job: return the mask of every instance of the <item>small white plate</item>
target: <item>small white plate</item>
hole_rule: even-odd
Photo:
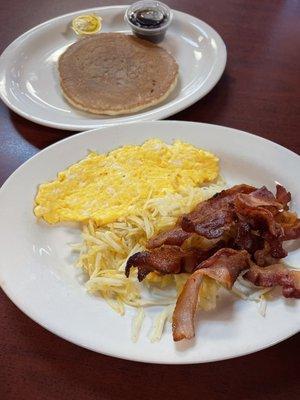
[[[56,177],[57,172],[86,156],[87,149],[94,149],[100,152],[105,152],[126,144],[141,144],[147,139],[154,136],[170,142],[174,139],[180,139],[212,151],[221,158],[221,172],[229,184],[246,183],[274,188],[274,181],[278,181],[291,191],[294,199],[293,209],[300,211],[300,187],[297,183],[300,166],[300,157],[288,150],[274,143],[247,133],[215,125],[170,121],[138,123],[112,127],[101,130],[96,130],[76,135],[52,145],[39,153],[24,164],[9,178],[0,191],[0,234],[1,240],[0,263],[0,282],[3,289],[10,298],[23,312],[50,331],[76,344],[104,354],[138,361],[162,363],[197,363],[225,359],[253,352],[272,345],[296,333],[300,326],[300,301],[278,297],[268,302],[266,317],[262,317],[258,312],[256,303],[240,300],[229,293],[218,300],[216,311],[200,313],[196,331],[197,337],[192,342],[174,344],[169,324],[160,342],[152,344],[147,337],[151,323],[150,318],[146,319],[138,342],[134,344],[130,339],[130,330],[133,311],[129,307],[124,317],[117,315],[99,298],[89,295],[85,291],[80,270],[74,267],[68,244],[78,242],[79,229],[45,225],[36,221],[32,211],[34,198],[38,184]],[[294,266],[300,266],[300,250],[295,243],[290,248],[288,262]]]
[[[75,42],[77,38],[69,26],[75,16],[88,13],[95,13],[103,18],[103,32],[112,31],[130,33],[131,31],[124,21],[125,6],[112,6],[78,11],[52,19],[36,27],[25,33],[13,42],[3,53],[0,58],[0,96],[7,106],[20,115],[30,120],[47,126],[69,130],[83,130],[115,125],[120,123],[147,120],[156,120],[168,117],[186,108],[204,96],[213,88],[220,78],[224,70],[226,62],[226,49],[223,41],[216,31],[202,21],[190,15],[174,10],[174,19],[162,44],[175,58],[179,65],[179,79],[176,89],[163,103],[135,114],[117,117],[99,116],[82,112],[70,106],[61,93],[57,68],[57,61],[59,57],[71,43]]]

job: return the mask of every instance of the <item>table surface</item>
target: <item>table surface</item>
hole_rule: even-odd
[[[295,336],[271,348],[251,355],[217,363],[186,366],[166,366],[134,363],[96,354],[71,344],[46,331],[20,312],[1,291],[0,294],[0,396],[2,400],[19,399],[108,399],[178,399],[184,398],[232,399],[300,399],[300,390],[297,363],[299,357],[300,335]],[[217,86],[206,97],[172,118],[179,120],[197,121],[223,125],[247,131],[272,140],[296,152],[300,153],[300,26],[299,22],[300,4],[298,0],[169,0],[168,4],[172,7],[194,15],[212,25],[223,37],[228,49],[228,63],[224,74]],[[1,102],[0,107],[0,185],[22,163],[41,149],[73,133],[43,127],[27,121],[10,111]],[[26,30],[46,20],[64,13],[91,7],[111,4],[111,1],[71,0],[22,0],[11,0],[0,4],[1,51],[13,40]],[[128,1],[118,1],[120,5]]]

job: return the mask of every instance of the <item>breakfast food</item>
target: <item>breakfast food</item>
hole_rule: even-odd
[[[197,307],[200,286],[205,275],[229,289],[231,289],[241,272],[246,271],[243,278],[255,284],[265,288],[281,286],[283,296],[289,298],[300,298],[300,271],[293,271],[279,262],[287,255],[282,242],[300,237],[300,220],[295,213],[290,212],[288,205],[291,199],[291,194],[278,184],[275,196],[264,186],[259,189],[254,187],[242,184],[223,191],[211,198],[198,204],[192,212],[179,217],[175,227],[151,239],[148,245],[149,250],[133,254],[127,261],[125,272],[128,277],[131,268],[135,266],[138,270],[138,278],[141,282],[149,273],[155,271],[162,275],[187,272],[191,273],[177,301],[173,317],[173,337],[175,341],[194,338],[194,318]],[[187,240],[194,235],[213,240],[210,247],[201,248],[201,244],[196,245],[190,243],[183,247]]]
[[[52,182],[40,185],[36,198],[35,215],[44,219],[49,223],[68,221],[84,222],[90,220],[100,225],[116,221],[121,218],[142,212],[143,208],[149,199],[157,199],[165,196],[186,193],[193,189],[197,190],[200,185],[214,181],[219,173],[219,163],[217,157],[210,153],[178,140],[172,145],[168,145],[157,139],[150,139],[140,146],[136,145],[123,146],[106,154],[100,154],[92,152],[84,159],[58,174],[57,179]]]
[[[130,278],[126,278],[124,272],[127,260],[133,253],[145,250],[147,242],[151,236],[156,235],[174,225],[180,214],[188,212],[201,201],[208,199],[223,188],[224,183],[219,177],[219,160],[215,155],[178,140],[170,146],[158,139],[150,139],[140,146],[124,146],[107,154],[90,153],[86,158],[58,174],[57,179],[40,185],[35,200],[34,212],[37,217],[51,224],[67,221],[82,222],[82,242],[72,245],[72,250],[78,253],[77,266],[83,269],[89,278],[86,285],[88,291],[102,298],[117,312],[122,315],[126,312],[125,304],[137,307],[137,314],[133,321],[133,339],[136,340],[145,314],[144,307],[155,306],[165,307],[154,322],[150,337],[152,341],[159,340],[165,323],[173,309],[177,294],[185,278],[185,274],[165,276],[150,273],[141,285],[133,272]],[[214,289],[213,285],[207,285],[211,294]],[[92,203],[99,198],[100,203]]]
[[[194,318],[197,310],[210,310],[216,307],[218,294],[226,290],[244,299],[259,302],[259,313],[264,315],[266,310],[266,297],[274,287],[279,286],[285,298],[300,298],[300,271],[293,270],[281,261],[288,255],[283,243],[300,237],[300,220],[296,213],[289,211],[291,195],[283,186],[277,185],[275,195],[264,186],[260,189],[243,183],[224,190],[224,183],[219,174],[219,161],[216,155],[177,140],[171,146],[158,139],[151,139],[140,145],[123,146],[106,154],[90,153],[87,157],[59,173],[56,180],[41,184],[36,195],[34,212],[37,217],[51,224],[67,221],[82,222],[82,242],[72,246],[74,251],[79,252],[77,264],[89,277],[86,287],[89,292],[101,297],[120,315],[125,314],[127,304],[137,309],[132,325],[132,340],[137,340],[149,306],[160,306],[163,310],[154,318],[149,340],[160,340],[165,324],[173,318],[173,337],[175,341],[192,338],[195,334]]]
[[[164,49],[154,44],[130,35],[119,33],[101,33],[92,37],[84,38],[73,44],[61,55],[58,64],[61,88],[64,95],[69,102],[78,109],[97,114],[117,115],[136,112],[159,103],[168,97],[176,85],[178,74],[178,65],[172,56]]]

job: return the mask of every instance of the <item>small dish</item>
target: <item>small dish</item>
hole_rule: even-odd
[[[166,32],[172,21],[173,14],[170,8],[165,4],[158,1],[148,0],[142,0],[131,5],[125,12],[125,20],[129,25],[135,35],[143,39],[149,40],[153,42],[158,43],[164,39]]]

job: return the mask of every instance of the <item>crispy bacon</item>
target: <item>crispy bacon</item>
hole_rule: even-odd
[[[279,236],[273,235],[267,232],[262,235],[262,236],[270,246],[270,254],[273,258],[278,259],[283,258],[287,256],[287,252],[283,247],[283,238],[284,240],[283,234],[277,235]]]
[[[186,272],[191,273],[200,263],[208,258],[220,248],[223,247],[223,243],[219,242],[216,245],[209,249],[203,250],[195,248],[192,248],[188,250],[184,250],[177,246],[164,245],[158,248],[153,249],[150,251],[139,252],[133,255],[128,259],[125,270],[125,274],[128,278],[131,267],[137,267],[138,271],[138,280],[141,281],[151,272],[157,272],[163,275],[168,274],[176,274]]]
[[[276,186],[276,198],[278,202],[282,204],[284,210],[288,210],[288,204],[291,200],[291,193],[287,191],[284,187],[278,184]]]
[[[212,197],[212,198],[197,205],[194,211],[182,217],[181,227],[188,232],[194,232],[209,239],[217,238],[222,236],[224,232],[228,231],[234,222],[235,218],[235,214],[233,208],[233,202],[236,196],[240,193],[250,193],[256,189],[254,187],[246,185],[237,185],[229,189],[224,190]]]
[[[279,223],[283,230],[284,241],[285,240],[290,240],[300,238],[300,219],[298,219],[297,214],[293,212],[285,211],[283,211],[283,212],[277,215],[276,218],[276,222]]]
[[[183,269],[183,265],[182,261],[186,254],[179,246],[173,246],[165,245],[161,247],[150,251],[139,252],[133,255],[128,259],[125,270],[125,274],[128,278],[130,272],[130,268],[133,266],[138,268],[138,280],[141,281],[152,271],[159,271],[163,274],[167,274],[184,272]]]
[[[197,222],[193,221],[190,217],[185,216],[182,221],[182,225],[185,230],[190,231],[195,231],[199,235],[203,236],[209,239],[215,239],[221,237],[225,232],[229,230],[232,225],[234,221],[234,213],[232,208],[228,205],[227,207],[214,212],[210,215],[203,216],[202,218],[198,218]]]
[[[284,234],[284,240],[292,240],[300,238],[300,219],[297,219],[294,224],[290,225],[283,226]]]
[[[281,286],[284,297],[300,298],[300,271],[293,271],[278,262],[287,254],[283,247],[283,241],[293,239],[300,238],[300,220],[295,213],[288,211],[288,205],[291,200],[291,194],[283,187],[277,184],[276,197],[264,186],[259,189],[246,185],[238,185],[221,192],[210,199],[197,205],[193,211],[179,218],[175,227],[151,239],[148,244],[148,250],[135,254],[128,259],[125,272],[128,278],[131,267],[137,267],[139,281],[143,280],[150,272],[154,271],[160,274],[176,274],[184,272],[192,273],[179,296],[173,316],[173,337],[175,341],[192,338],[194,334],[194,318],[197,306],[199,290],[203,276],[208,276],[230,289],[241,271],[249,268],[244,277],[256,285],[264,287]],[[208,239],[216,239],[212,248],[208,249],[188,248],[189,242],[185,243],[185,249],[181,248],[184,242],[193,235],[197,234]]]
[[[194,231],[210,239],[222,236],[222,234],[232,222],[232,210],[229,209],[228,204],[230,204],[237,193],[249,193],[255,190],[254,187],[246,185],[237,185],[229,189],[224,190],[208,200],[200,203],[192,212],[179,218],[175,227],[152,238],[148,242],[147,247],[151,249],[162,246],[164,244],[181,246],[187,238],[188,239]],[[198,232],[194,227],[200,217],[201,224],[198,224]]]
[[[175,227],[170,230],[152,238],[148,244],[149,251],[139,253],[128,260],[126,272],[133,266],[138,267],[138,276],[141,281],[150,271],[156,271],[163,274],[186,272],[188,267],[190,272],[196,267],[196,263],[202,261],[211,254],[201,250],[184,251],[178,248],[192,235],[196,234],[211,239],[220,238],[222,246],[240,250],[247,250],[260,266],[267,266],[288,255],[282,245],[284,240],[300,237],[300,221],[294,214],[284,210],[291,198],[290,194],[281,186],[277,186],[276,197],[264,186],[259,189],[246,185],[238,185],[221,192],[210,199],[201,203],[190,213],[179,218]],[[220,248],[220,245],[214,251]]]
[[[189,277],[177,301],[173,317],[173,337],[176,342],[183,339],[190,339],[195,336],[194,325],[194,318],[197,306],[199,290],[203,276],[206,275],[228,288],[232,287],[240,272],[248,268],[250,260],[248,252],[244,250],[239,251],[227,248],[224,248],[219,250],[207,260],[202,262],[194,273]]]
[[[148,241],[147,247],[150,249],[156,248],[161,246],[165,244],[166,245],[170,245],[181,246],[184,242],[187,239],[193,234],[183,230],[180,226],[173,227],[175,228],[165,232],[164,232],[156,236],[155,236]]]
[[[275,264],[279,262],[279,259],[271,256],[271,250],[270,246],[268,242],[265,242],[263,248],[256,251],[253,258],[255,262],[258,266],[265,267],[270,265]]]
[[[283,209],[283,205],[276,199],[272,192],[271,192],[264,186],[250,193],[245,194],[240,192],[237,197],[240,203],[243,203],[244,207],[252,208],[263,207],[269,210],[273,214],[277,214],[278,210]]]
[[[289,269],[282,264],[277,264],[266,267],[260,267],[254,264],[252,264],[250,269],[246,273],[243,277],[258,286],[267,287],[281,286],[283,296],[290,298],[300,298],[300,271],[294,271]]]
[[[239,194],[236,196],[234,204],[236,212],[240,220],[246,222],[250,225],[252,230],[259,232],[260,236],[268,242],[270,246],[270,253],[273,258],[282,258],[287,255],[286,251],[282,248],[282,243],[284,239],[284,231],[281,225],[276,221],[275,216],[279,214],[283,207],[282,204],[277,201],[273,194],[264,187],[249,194]]]
[[[253,255],[264,247],[264,239],[260,236],[256,234],[252,231],[251,226],[247,222],[243,222],[239,221],[236,225],[237,230],[231,246],[228,247],[233,247],[237,249],[241,249],[248,250],[249,254]]]
[[[274,251],[283,256],[284,252],[280,243],[284,240],[291,238],[300,237],[300,220],[298,220],[296,225],[286,225],[285,230],[277,220],[281,210],[287,210],[291,196],[282,185],[277,185],[276,190],[276,197],[264,186],[258,189],[248,185],[237,185],[229,189],[224,190],[208,200],[201,203],[190,213],[179,218],[175,227],[150,239],[147,247],[150,249],[158,247],[164,244],[181,246],[194,232],[209,239],[213,239],[221,237],[224,233],[230,230],[233,225],[239,222],[250,225],[251,229],[269,233],[268,237],[270,241],[277,240],[276,248],[274,245]],[[238,248],[241,244],[241,236],[237,236]],[[258,239],[256,238],[252,235],[252,239]]]
[[[273,235],[278,235],[283,232],[280,227],[276,222],[273,215],[278,213],[278,209],[274,204],[281,206],[279,203],[270,201],[264,201],[261,199],[257,198],[251,194],[247,195],[240,194],[236,196],[234,206],[240,220],[245,221],[250,225],[252,229],[264,232],[268,231]]]

